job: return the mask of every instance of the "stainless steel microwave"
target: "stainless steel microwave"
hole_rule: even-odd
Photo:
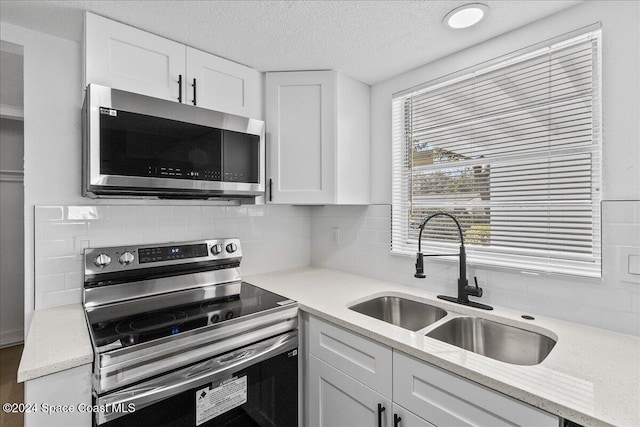
[[[263,121],[247,118],[91,84],[87,87],[83,109],[83,175],[82,194],[88,197],[142,197],[165,198],[249,198],[264,194],[265,137]]]

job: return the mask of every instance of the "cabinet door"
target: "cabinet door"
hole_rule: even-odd
[[[272,179],[270,199],[272,203],[293,204],[324,204],[333,203],[335,199],[335,159],[336,81],[336,73],[332,71],[320,71],[316,72],[284,72],[266,73],[266,118],[267,140],[269,147],[269,162],[268,179]]]
[[[392,427],[392,406],[389,400],[350,377],[313,356],[309,354],[308,375],[308,426],[313,427]],[[378,417],[380,409],[384,409],[380,412],[380,421]]]
[[[393,405],[393,418],[392,427],[435,427],[434,425],[419,417],[408,410],[399,405],[394,402]]]
[[[182,76],[184,90],[185,70],[185,46],[152,34],[87,12],[85,18],[85,84],[93,83],[168,100],[178,101],[180,93],[179,76]],[[182,101],[186,98],[182,89]]]
[[[36,378],[25,382],[24,395],[25,403],[32,407],[37,405],[38,411],[29,411],[25,413],[24,426],[91,426],[94,413],[86,410],[92,406],[92,364],[85,364],[77,367]],[[74,411],[55,411],[51,413],[43,411],[42,404],[47,404],[51,410],[59,406],[71,407]]]
[[[262,103],[262,74],[255,70],[199,50],[187,47],[187,86],[188,102],[201,107],[257,119],[263,120]]]
[[[508,397],[500,393],[416,359],[394,350],[393,355],[393,400],[436,426],[464,426],[511,427],[515,426],[556,427],[560,424],[558,417]]]

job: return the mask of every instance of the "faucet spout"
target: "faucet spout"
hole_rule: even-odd
[[[490,310],[492,307],[468,300],[469,295],[477,297],[482,297],[482,288],[477,287],[477,280],[475,287],[468,285],[466,266],[466,252],[464,244],[464,237],[460,223],[456,217],[446,212],[439,211],[425,218],[421,224],[418,239],[418,249],[415,267],[416,271],[413,277],[420,278],[425,278],[424,267],[424,257],[439,256],[451,256],[451,254],[432,254],[426,255],[421,252],[421,240],[424,229],[427,223],[434,217],[443,216],[451,218],[455,223],[459,232],[460,244],[458,258],[459,256],[459,277],[457,287],[458,293],[458,297],[451,297],[439,295],[438,298],[465,305]]]

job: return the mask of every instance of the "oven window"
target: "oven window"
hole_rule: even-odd
[[[116,175],[195,180],[222,181],[222,133],[220,129],[118,110],[100,108],[100,173],[106,175]]]
[[[248,427],[285,427],[296,426],[298,422],[298,363],[297,350],[290,350],[244,369],[231,373],[223,380],[198,386],[101,425],[112,427],[121,426],[188,427],[202,426],[206,427],[221,426]],[[222,384],[228,385],[222,395],[215,397],[218,406],[213,408],[209,404],[207,414],[202,413],[202,402],[198,413],[198,399],[203,397],[203,389],[210,393],[219,392],[223,389]],[[209,419],[210,415],[217,415]]]

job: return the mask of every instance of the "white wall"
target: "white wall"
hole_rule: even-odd
[[[415,260],[411,257],[390,255],[391,193],[392,176],[391,159],[391,101],[393,93],[421,84],[598,22],[602,22],[603,165],[602,244],[603,281],[552,275],[532,275],[513,270],[470,266],[469,277],[476,276],[485,293],[480,301],[540,315],[544,315],[627,333],[640,335],[640,275],[627,274],[629,255],[640,255],[640,106],[640,2],[588,1],[544,19],[373,86],[371,106],[372,140],[372,202],[379,205],[367,207],[323,207],[312,210],[312,265],[342,270],[422,288],[441,294],[455,295],[458,270],[456,261],[425,259],[427,280],[413,278]],[[332,237],[337,227],[340,235],[339,244],[335,244]]]
[[[24,46],[24,89],[25,187],[24,197],[25,211],[25,328],[27,332],[32,310],[51,304],[47,297],[59,304],[80,301],[77,281],[81,272],[77,259],[82,248],[75,244],[79,236],[88,236],[93,248],[105,242],[115,245],[136,243],[128,240],[134,236],[143,237],[143,243],[160,242],[164,240],[187,240],[195,236],[210,237],[232,237],[246,232],[245,227],[251,227],[253,242],[247,242],[245,253],[255,256],[253,260],[247,255],[243,264],[243,274],[298,267],[310,264],[309,228],[310,220],[309,208],[294,209],[262,207],[252,213],[263,215],[264,221],[252,218],[247,222],[248,211],[244,209],[225,211],[224,218],[209,218],[203,213],[212,205],[201,201],[160,201],[92,200],[81,197],[81,125],[80,114],[83,98],[82,83],[82,48],[78,43],[3,22],[0,28],[0,39]],[[148,231],[137,233],[122,217],[110,223],[101,219],[82,219],[76,227],[73,218],[66,217],[48,220],[36,212],[36,206],[52,206],[67,213],[69,205],[110,208],[127,205],[134,213],[146,208],[147,217],[134,219],[132,224],[147,225],[158,231],[151,237]],[[34,227],[56,231],[48,235],[38,235]],[[187,217],[182,218],[177,215],[183,207]],[[112,234],[112,238],[104,240],[104,233]],[[41,268],[54,264],[53,271]],[[57,227],[52,224],[56,222],[65,226]],[[49,292],[57,292],[54,298]],[[43,279],[42,276],[57,276]]]

